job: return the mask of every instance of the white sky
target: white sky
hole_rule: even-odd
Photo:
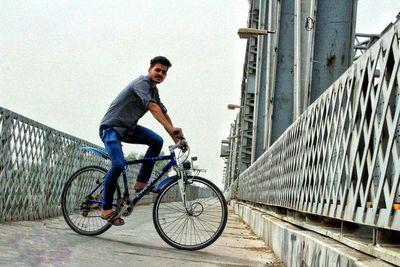
[[[156,0],[117,0],[111,1],[89,0],[41,0],[33,1],[11,0],[0,0],[0,106],[4,107],[56,129],[97,144],[102,145],[98,135],[99,122],[113,99],[131,80],[146,73],[150,59],[159,54],[169,58],[173,65],[165,81],[159,86],[161,98],[166,106],[175,125],[182,128],[191,146],[192,154],[199,157],[198,165],[208,170],[205,176],[221,186],[223,161],[219,156],[221,140],[229,135],[229,126],[235,118],[235,111],[226,110],[227,103],[240,103],[240,90],[246,41],[239,39],[236,33],[238,28],[247,26],[248,0],[204,0],[200,1]],[[359,0],[357,32],[370,33],[380,33],[389,22],[395,21],[395,16],[400,10],[400,0],[385,1]],[[165,139],[164,152],[171,142],[164,130],[149,113],[139,123],[158,132]],[[145,151],[142,146],[126,144],[124,148],[125,153]]]

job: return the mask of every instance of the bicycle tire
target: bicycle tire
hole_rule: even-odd
[[[72,230],[82,235],[93,236],[101,234],[108,230],[112,225],[100,217],[101,204],[89,204],[85,203],[86,197],[97,184],[101,183],[107,171],[105,168],[97,166],[88,166],[80,169],[71,175],[63,189],[61,201],[62,212],[65,220]],[[91,199],[95,199],[101,202],[102,196],[102,185],[91,195]],[[117,185],[114,198],[120,199],[121,195],[120,189],[117,183]]]
[[[183,207],[179,187],[178,180],[173,181],[165,186],[156,198],[153,208],[153,222],[157,232],[166,243],[178,249],[187,250],[196,250],[204,248],[210,245],[217,240],[222,233],[226,225],[228,213],[227,205],[224,197],[220,190],[211,182],[205,178],[189,176],[186,186],[186,193],[187,205],[192,210],[189,211]]]

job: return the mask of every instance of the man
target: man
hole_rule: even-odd
[[[170,61],[166,57],[159,56],[152,59],[146,76],[141,76],[132,82],[124,89],[120,93],[111,104],[100,125],[100,136],[111,159],[112,165],[105,178],[101,216],[112,224],[120,226],[125,223],[112,208],[113,195],[116,189],[117,180],[123,169],[125,160],[122,152],[121,141],[129,143],[140,144],[144,144],[149,146],[144,157],[156,157],[160,154],[164,140],[157,134],[151,130],[137,124],[139,119],[149,110],[160,124],[162,124],[175,143],[179,143],[179,139],[183,134],[181,128],[174,127],[165,107],[162,103],[158,93],[157,84],[163,82],[171,65]],[[154,162],[143,163],[139,172],[134,188],[138,192],[146,186],[152,172],[154,166]]]

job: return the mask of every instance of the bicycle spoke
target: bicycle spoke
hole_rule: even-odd
[[[164,208],[168,208],[170,205],[171,207],[170,209],[174,211],[182,212],[186,212],[185,208],[183,207],[182,203],[174,202],[176,203],[166,203],[168,204],[164,206],[167,206]]]
[[[166,230],[170,225],[174,226],[178,225],[179,222],[186,217],[185,214],[182,214],[181,216],[173,220],[167,224],[163,224],[165,227]]]
[[[198,217],[199,218],[196,218],[198,222],[203,228],[206,233],[208,229],[209,232],[213,232],[213,229],[214,227],[206,221],[205,221]]]
[[[192,226],[194,231],[195,241],[197,236],[197,239],[199,243],[203,242],[204,239],[199,235],[202,234],[198,231],[197,230],[196,224],[194,219],[192,218],[191,217],[192,222]]]
[[[185,222],[177,225],[178,226],[175,231],[171,233],[171,237],[174,237],[176,234],[178,238],[180,236],[178,231],[180,230],[183,231],[180,229],[184,229],[185,225],[186,220],[187,222],[187,217],[185,217],[187,216],[183,217],[184,221]]]

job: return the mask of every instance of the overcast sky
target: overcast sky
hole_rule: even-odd
[[[248,0],[204,0],[200,1],[154,0],[117,0],[111,1],[89,0],[41,1],[0,0],[0,106],[4,107],[59,130],[102,146],[98,134],[99,123],[111,102],[128,83],[140,75],[147,74],[149,60],[156,55],[163,55],[169,58],[173,65],[165,81],[159,87],[161,97],[175,125],[183,128],[194,155],[199,157],[198,165],[208,170],[206,176],[221,186],[223,161],[219,156],[221,140],[229,135],[229,126],[235,118],[235,112],[226,109],[227,103],[240,103],[240,90],[246,41],[238,39],[236,32],[238,28],[246,26],[248,13]],[[357,32],[370,33],[380,33],[387,24],[393,21],[400,10],[400,0],[385,1],[359,0]],[[164,152],[171,141],[164,130],[149,113],[139,123],[153,129],[165,138]],[[124,145],[124,153],[145,151],[138,145]]]

